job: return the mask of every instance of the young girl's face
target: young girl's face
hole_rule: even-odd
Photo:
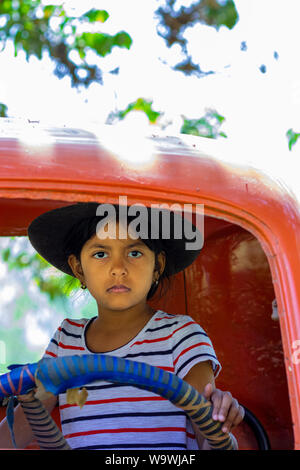
[[[139,308],[146,304],[147,295],[153,282],[159,277],[159,273],[155,272],[155,254],[141,240],[132,238],[127,232],[127,238],[115,238],[99,239],[96,234],[84,244],[81,253],[81,267],[74,255],[70,255],[68,260],[74,274],[86,285],[92,296],[96,299],[98,306],[103,310],[118,311],[130,309],[135,307]],[[161,267],[164,267],[164,255],[159,253],[158,258]],[[117,223],[116,232],[117,236],[119,232]]]

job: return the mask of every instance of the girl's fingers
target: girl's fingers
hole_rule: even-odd
[[[222,392],[216,389],[212,396],[213,406],[213,413],[212,415],[214,420],[225,421],[226,418],[230,407],[232,402],[232,396],[230,392]]]
[[[239,424],[243,419],[245,413],[243,407],[239,405],[238,401],[234,398],[232,396],[230,392],[223,392],[217,389],[212,393],[211,400],[213,404],[213,409],[212,418],[216,421],[224,422],[222,428],[223,432],[230,432],[230,428],[231,429]]]
[[[238,413],[233,423],[233,427],[236,426],[242,422],[240,421],[243,421],[245,415],[245,411],[243,407],[242,406],[238,404]]]
[[[244,409],[238,403],[236,399],[233,399],[232,402],[228,415],[222,427],[222,431],[225,432],[230,432],[232,428],[236,426],[243,420],[244,414]]]

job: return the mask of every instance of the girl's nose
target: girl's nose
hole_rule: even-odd
[[[111,270],[111,274],[114,276],[123,276],[127,274],[127,270],[124,264],[125,263],[121,261],[123,260],[116,260],[112,265]]]

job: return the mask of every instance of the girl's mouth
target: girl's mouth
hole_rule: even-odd
[[[113,293],[121,293],[130,291],[130,289],[124,285],[115,285],[113,286],[107,290],[108,292]]]

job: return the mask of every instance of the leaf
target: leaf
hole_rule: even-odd
[[[27,16],[29,12],[31,8],[31,6],[30,5],[25,3],[26,2],[20,2],[20,5],[19,10],[21,15],[26,17],[26,14]]]
[[[77,37],[75,43],[76,47],[83,49],[84,47],[88,47],[95,50],[97,54],[104,57],[106,54],[110,53],[113,46],[113,41],[112,36],[107,34],[97,33],[83,32],[81,36]]]
[[[105,10],[101,10],[91,9],[83,15],[82,16],[81,18],[90,20],[88,21],[91,22],[100,22],[104,23],[109,17],[109,15],[107,11]]]
[[[4,262],[7,262],[9,260],[10,254],[11,253],[10,248],[7,248],[3,250],[2,253],[2,258]]]
[[[48,5],[46,6],[45,6],[43,10],[44,14],[44,17],[48,19],[52,16],[54,12],[57,7],[58,6],[52,5]]]
[[[223,132],[220,132],[219,135],[220,136],[225,138],[229,137]]]
[[[295,144],[300,136],[300,133],[295,133],[292,128],[287,131],[286,135],[288,139],[288,145],[290,152],[292,149],[292,148]]]
[[[214,0],[201,0],[194,4],[189,8],[193,7],[200,12],[203,12],[199,14],[199,19],[204,23],[210,26],[214,26],[218,30],[221,26],[225,26],[229,29],[232,29],[238,21],[238,14],[233,0],[224,0],[221,2]]]
[[[212,117],[216,118],[216,120],[220,123],[221,123],[225,120],[224,116],[222,116],[216,112],[213,112],[212,115]]]
[[[7,105],[6,105],[2,103],[0,103],[0,117],[7,117],[7,112],[8,108]]]
[[[139,98],[134,102],[130,103],[125,110],[121,111],[119,111],[118,115],[119,119],[124,119],[127,114],[132,111],[143,111],[147,116],[150,122],[153,124],[156,122],[161,113],[153,110],[152,107],[152,101],[148,101],[143,98]]]
[[[224,132],[220,132],[219,129],[225,118],[215,111],[209,109],[202,118],[196,119],[189,119],[185,118],[182,126],[179,132],[186,134],[190,134],[203,137],[215,139],[219,137],[227,138],[227,136]]]
[[[86,55],[85,51],[81,48],[76,49],[78,50],[79,55],[81,59],[83,59],[87,56]]]
[[[11,13],[12,7],[12,0],[5,0],[0,6],[0,12],[7,13]]]
[[[114,37],[114,45],[116,45],[120,47],[124,47],[128,49],[131,47],[132,41],[131,37],[125,32],[119,32],[121,33],[117,33]]]
[[[109,53],[110,53],[113,47],[116,46],[129,48],[132,42],[131,38],[128,34],[124,32],[118,33],[114,36],[108,35],[110,34],[85,32],[80,35],[76,37],[75,43],[75,47],[82,50],[85,46],[95,50],[97,54],[103,57]]]
[[[263,63],[259,68],[260,72],[262,73],[266,73],[267,69],[265,65]]]

